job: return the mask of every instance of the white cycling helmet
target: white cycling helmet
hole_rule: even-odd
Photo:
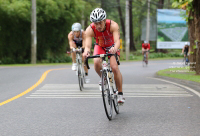
[[[90,15],[90,21],[93,22],[99,22],[105,19],[106,19],[106,12],[101,8],[97,8],[93,10]]]
[[[149,43],[146,41],[144,41],[144,43]]]
[[[186,43],[184,44],[189,46],[191,44],[188,42],[184,42]]]
[[[82,27],[80,23],[74,23],[72,26],[72,31],[81,31]]]

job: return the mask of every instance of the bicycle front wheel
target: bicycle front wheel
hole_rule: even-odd
[[[146,64],[146,57],[144,57],[142,63],[143,67],[146,66],[147,62]]]
[[[79,63],[78,66],[78,78],[80,91],[84,90],[83,89],[83,78],[81,69],[81,65]]]
[[[119,114],[119,105],[117,99],[118,99],[118,95],[116,93],[118,92],[114,92],[114,98],[113,102],[114,108],[116,113]],[[114,91],[116,91],[115,89]]]
[[[102,95],[104,107],[106,114],[108,119],[111,120],[112,118],[113,111],[112,110],[112,96],[110,96],[110,89],[108,84],[107,75],[106,71],[104,71],[106,70],[102,71],[102,77],[101,75],[102,80],[100,81],[102,81],[101,86],[102,90],[100,91],[102,91]]]

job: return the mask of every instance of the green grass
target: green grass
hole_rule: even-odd
[[[32,66],[49,66],[64,65],[72,65],[72,62],[60,63],[47,63],[37,62],[37,64],[0,64],[0,67],[17,67]],[[92,59],[89,59],[88,63],[90,64],[93,63]]]
[[[159,60],[174,59],[182,59],[183,57],[184,56],[180,54],[180,50],[176,51],[175,49],[172,53],[172,51],[169,51],[169,53],[150,53],[149,56],[149,60]],[[141,50],[139,50],[135,52],[130,52],[129,57],[129,61],[142,61],[143,58]],[[126,61],[126,56],[125,52],[121,52],[120,55],[120,61]]]
[[[158,71],[157,74],[161,76],[171,77],[174,78],[186,80],[192,81],[200,83],[200,75],[196,75],[194,71],[190,71],[189,68],[190,67],[182,67],[180,68],[171,68],[163,70]]]
[[[68,54],[68,56],[62,57],[49,58],[45,60],[39,61],[38,60],[37,64],[7,64],[9,63],[4,64],[0,64],[0,68],[2,66],[30,66],[47,65],[64,65],[69,64],[69,66],[72,62],[71,58]],[[169,53],[153,53],[153,50],[149,55],[149,60],[160,60],[177,59],[181,59],[184,57],[180,55],[180,50],[169,50]],[[137,50],[136,52],[130,52],[129,57],[129,61],[142,61],[143,58],[141,50]],[[125,52],[121,52],[120,55],[120,61],[126,61],[126,54]],[[92,59],[89,59],[89,63],[91,63],[93,62]]]

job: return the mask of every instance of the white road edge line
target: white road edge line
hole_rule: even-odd
[[[166,80],[157,78],[150,77],[146,77],[149,78],[153,79],[158,80],[169,83],[182,87],[192,92],[198,96],[199,97],[200,97],[200,93],[193,89],[183,85],[176,83]]]

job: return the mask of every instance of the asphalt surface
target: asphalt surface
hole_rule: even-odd
[[[148,67],[142,67],[142,62],[121,62],[120,69],[123,76],[123,89],[126,100],[125,104],[120,107],[120,114],[116,115],[115,112],[113,118],[110,122],[106,117],[100,92],[98,89],[98,83],[100,79],[95,72],[91,63],[89,73],[90,83],[85,85],[85,89],[80,93],[78,83],[78,79],[74,71],[72,71],[70,65],[48,66],[14,67],[0,67],[0,102],[1,104],[16,96],[18,97],[0,106],[0,136],[91,136],[139,136],[199,136],[200,132],[200,120],[199,116],[200,110],[200,100],[199,96],[200,92],[199,85],[190,82],[157,76],[156,72],[162,69],[168,68],[180,60],[164,60],[160,61],[149,61]],[[44,73],[51,69],[56,69],[47,73],[46,78]],[[30,90],[26,93],[22,93],[28,90]],[[43,81],[40,79],[45,77]],[[39,86],[34,86],[36,84]]]

